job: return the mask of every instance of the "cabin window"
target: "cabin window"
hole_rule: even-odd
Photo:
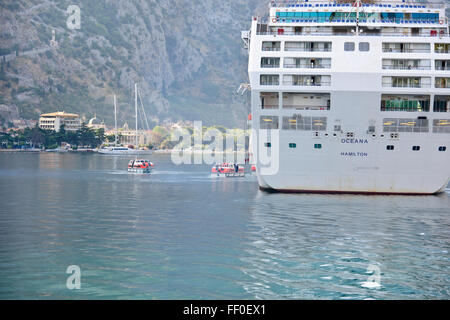
[[[395,147],[392,145],[387,145],[386,149],[389,150],[394,150]]]
[[[412,149],[414,151],[420,151],[420,146],[413,146]]]
[[[262,45],[262,51],[280,51],[280,43],[279,41],[277,42],[263,42]]]
[[[445,146],[441,146],[437,149],[442,152],[446,151],[446,147]]]
[[[344,45],[344,50],[347,51],[354,51],[355,49],[355,43],[353,42],[345,42]]]
[[[268,148],[271,148],[271,143],[270,142],[266,142],[265,144],[264,142],[264,146]]]
[[[434,119],[433,122],[433,133],[450,133],[450,119]]]
[[[296,143],[289,143],[289,148],[296,148]]]
[[[421,133],[425,133],[429,132],[429,119],[399,118],[383,118],[383,132],[408,132]]]
[[[279,123],[279,121],[277,116],[261,116],[260,119],[260,129],[278,129],[279,127],[278,121]]]
[[[370,44],[367,42],[360,42],[359,45],[359,51],[361,51],[366,52],[370,50]]]
[[[279,75],[261,75],[260,78],[260,84],[263,85],[279,85]]]
[[[280,58],[263,57],[262,59],[261,57],[261,68],[279,68],[280,64]]]
[[[314,144],[314,148],[317,149],[321,149],[322,148],[322,144]]]

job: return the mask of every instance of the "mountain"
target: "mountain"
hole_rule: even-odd
[[[61,110],[78,113],[87,119],[95,115],[109,124],[113,123],[112,93],[117,93],[119,102],[119,123],[133,122],[134,101],[133,82],[138,81],[147,115],[156,123],[166,120],[202,120],[206,125],[217,124],[229,126],[242,126],[249,110],[248,97],[235,94],[240,82],[247,82],[247,55],[241,44],[240,31],[249,29],[252,15],[267,11],[268,0],[230,0],[224,1],[202,0],[193,1],[181,0],[79,0],[81,24],[78,30],[68,29],[67,21],[71,13],[66,10],[74,2],[63,0],[1,0],[0,5],[0,53],[1,57],[0,90],[0,126],[14,118],[37,119],[40,113]],[[57,47],[49,46],[55,29]]]
[[[269,0],[228,0],[224,1],[204,0],[79,0],[75,2],[80,8],[81,26],[80,30],[70,30],[66,23],[70,15],[66,10],[73,2],[69,0],[1,0],[0,8],[0,128],[16,118],[37,119],[40,113],[61,110],[78,113],[87,119],[96,115],[109,125],[113,124],[112,94],[117,92],[119,101],[119,124],[133,121],[133,83],[139,82],[146,112],[154,124],[168,120],[202,120],[206,126],[216,124],[242,127],[250,108],[248,96],[235,94],[240,83],[247,82],[247,54],[241,45],[240,31],[249,29],[252,15],[266,15]],[[53,29],[56,34],[57,47],[50,46]]]

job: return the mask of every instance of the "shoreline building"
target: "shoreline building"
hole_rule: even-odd
[[[124,145],[134,145],[136,141],[136,132],[134,129],[130,129],[126,122],[125,125],[117,130],[118,143]],[[139,146],[144,146],[154,142],[153,133],[151,130],[138,130],[137,134]],[[104,133],[107,135],[113,135],[117,132],[113,129],[114,130],[109,130]]]
[[[46,130],[52,130],[58,132],[63,124],[66,131],[78,131],[81,127],[81,123],[80,118],[78,114],[67,113],[63,111],[58,111],[60,112],[49,113],[41,115],[39,121],[39,128]]]
[[[97,118],[95,114],[94,117],[90,119],[87,125],[87,127],[94,130],[103,129],[106,131],[106,126],[104,122],[102,121],[100,122]]]

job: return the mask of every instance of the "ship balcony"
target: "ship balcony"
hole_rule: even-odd
[[[331,101],[329,93],[320,93],[304,92],[300,93],[296,92],[291,93],[287,92],[283,94],[283,99],[282,103],[283,109],[306,110],[330,110]]]
[[[448,95],[436,95],[434,98],[433,111],[436,112],[450,112],[450,96]]]
[[[382,87],[403,88],[430,88],[431,86],[431,78],[429,77],[383,77],[382,80]]]
[[[332,46],[331,42],[294,42],[286,41],[285,44],[285,51],[302,52],[331,52],[332,48]]]
[[[382,49],[384,53],[430,53],[430,44],[428,43],[383,43]]]
[[[331,59],[329,58],[284,58],[284,65],[283,63],[284,68],[294,68],[315,69],[327,69],[331,68]]]
[[[261,109],[278,109],[279,107],[279,93],[277,92],[261,92],[260,95],[260,105]]]
[[[438,43],[436,43],[434,49],[435,53],[441,53],[446,54],[450,53],[450,44]]]
[[[435,69],[438,70],[450,70],[450,60],[435,60]]]
[[[283,85],[290,86],[330,86],[331,84],[331,76],[319,75],[284,75],[283,80]]]
[[[436,77],[435,80],[435,88],[446,88],[446,89],[450,88],[450,77]]]
[[[264,57],[262,58],[261,59],[261,68],[279,68],[280,66],[280,58],[272,58]]]
[[[279,75],[260,75],[260,85],[274,86],[278,86],[279,84]]]
[[[381,111],[392,111],[415,112],[428,112],[430,108],[430,95],[401,95],[383,94],[381,101]]]
[[[382,63],[382,67],[383,69],[394,70],[431,70],[431,60],[407,59],[383,59]]]
[[[279,41],[271,41],[267,42],[263,42],[262,45],[262,51],[280,51],[281,47],[281,42]]]

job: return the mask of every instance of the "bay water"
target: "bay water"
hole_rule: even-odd
[[[169,155],[155,154],[149,157],[156,165],[152,175],[130,174],[125,170],[130,157],[93,154],[23,153],[0,153],[0,299],[450,299],[450,191],[436,196],[379,196],[288,194],[262,192],[258,190],[256,177],[248,175],[243,178],[211,178],[209,165],[174,165]],[[67,288],[67,268],[74,265],[81,269],[80,290]]]

